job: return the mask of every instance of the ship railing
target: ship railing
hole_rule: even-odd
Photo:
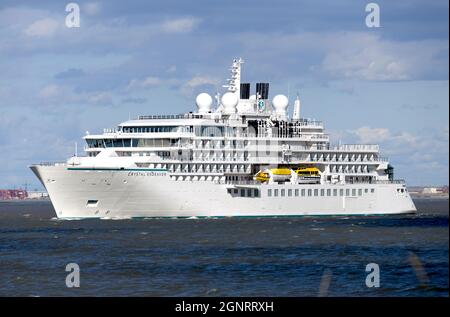
[[[405,184],[405,180],[376,180],[378,181],[356,182],[351,184]],[[226,183],[224,184],[233,185],[259,185],[266,184],[253,180],[244,180],[236,181],[228,180],[224,182]]]
[[[103,128],[103,133],[106,134],[116,133],[120,131],[116,128],[105,128],[104,130]]]
[[[203,115],[190,113],[186,113],[188,114],[167,115],[144,115],[138,116],[138,120],[144,120],[163,119],[203,119]]]
[[[318,120],[310,119],[298,119],[300,120],[293,119],[292,122],[294,122],[301,126],[323,126],[323,122]]]
[[[379,149],[379,145],[375,144],[344,144],[342,145],[330,146],[330,150],[343,151],[378,151]]]
[[[379,184],[404,184],[406,183],[405,180],[401,179],[397,180],[380,180],[372,181],[372,183]]]
[[[257,181],[251,180],[244,180],[234,181],[228,180],[224,182],[226,183],[224,184],[231,185],[259,185],[262,183]]]
[[[223,135],[228,138],[258,138],[271,139],[278,138],[287,139],[285,138],[293,139],[298,138],[310,140],[328,140],[330,135],[326,134],[302,134],[302,133],[290,135],[286,135],[274,133],[275,134],[270,135],[267,133],[261,133],[257,134],[253,133],[242,133],[238,134],[226,133]],[[216,136],[219,137],[223,137],[221,134],[220,136]],[[208,136],[204,137],[208,138]]]
[[[32,165],[43,166],[63,166],[67,165],[67,162],[60,161],[50,162],[46,161],[48,162],[42,162],[35,164]]]

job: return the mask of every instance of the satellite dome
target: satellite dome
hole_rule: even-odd
[[[227,92],[222,96],[221,101],[222,105],[224,106],[226,114],[227,113],[235,113],[236,111],[236,107],[238,103],[239,100],[237,95],[236,94],[231,92]]]
[[[289,101],[288,98],[284,95],[277,95],[273,98],[272,103],[272,105],[275,111],[276,116],[278,117],[282,120],[286,120],[287,114],[287,109]]]
[[[272,101],[272,104],[274,108],[277,112],[282,112],[286,111],[289,102],[287,97],[285,95],[281,95],[281,94],[275,96]]]
[[[207,113],[211,111],[212,99],[212,98],[209,94],[205,93],[200,93],[196,98],[196,104],[198,108],[198,112],[201,113]]]

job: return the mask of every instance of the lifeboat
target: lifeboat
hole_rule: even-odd
[[[295,169],[295,173],[296,172],[298,176],[315,176],[320,175],[320,170],[316,167],[302,167]]]
[[[298,177],[298,182],[301,183],[313,184],[320,183],[321,176],[320,175],[320,170],[316,167],[301,167],[294,170]]]
[[[291,177],[291,169],[287,168],[269,168],[271,169],[266,169],[258,172],[254,177],[255,180],[262,182],[266,182],[270,180],[272,180],[276,182],[289,181]]]
[[[254,176],[254,180],[261,182],[265,182],[269,181],[270,177],[270,176],[267,172],[261,171],[260,171]]]

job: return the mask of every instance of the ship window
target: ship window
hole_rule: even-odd
[[[318,189],[314,189],[314,196],[318,196]]]
[[[258,189],[254,189],[254,195],[255,197],[259,197],[259,190]]]
[[[371,193],[374,193],[375,191],[375,189],[373,187],[371,190]]]
[[[291,197],[292,195],[292,189],[288,189],[288,196]]]
[[[368,189],[366,189],[368,188],[364,189],[364,191],[367,195],[368,192]]]
[[[331,189],[327,189],[327,196],[331,196]]]
[[[362,196],[362,189],[358,189],[358,196]]]
[[[245,189],[241,189],[241,194],[239,194],[243,197],[245,197]]]
[[[325,191],[326,190],[322,189],[320,191],[320,196],[324,196],[325,195]]]
[[[346,189],[346,196],[350,196],[350,189]]]
[[[131,145],[131,139],[125,139],[123,140],[124,146],[125,147],[130,147]]]
[[[98,200],[88,200],[86,206],[89,207],[97,207],[98,203]]]
[[[312,189],[308,189],[308,196],[312,196]]]
[[[305,196],[305,189],[301,189],[301,196]]]
[[[272,196],[272,189],[268,189],[267,193],[269,198],[270,197]]]
[[[285,189],[281,189],[281,197],[284,197],[285,195]]]
[[[295,196],[298,197],[299,195],[299,190],[297,189],[295,189]]]
[[[277,197],[278,197],[278,189],[274,189],[274,196]]]
[[[112,140],[110,139],[105,139],[105,147],[112,147]]]
[[[252,190],[251,189],[247,189],[247,195],[248,197],[252,197]]]
[[[352,196],[356,196],[356,189],[352,189]]]
[[[336,190],[338,189],[333,189],[333,196],[337,196],[338,191]]]

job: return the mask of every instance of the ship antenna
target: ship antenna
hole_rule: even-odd
[[[245,61],[241,58],[235,58],[233,61],[231,68],[231,78],[227,80],[229,84],[223,85],[224,88],[228,88],[228,91],[231,92],[236,93],[239,97],[240,93],[241,72],[241,66],[244,62]]]
[[[287,97],[289,101],[290,95],[290,83],[288,82]]]

